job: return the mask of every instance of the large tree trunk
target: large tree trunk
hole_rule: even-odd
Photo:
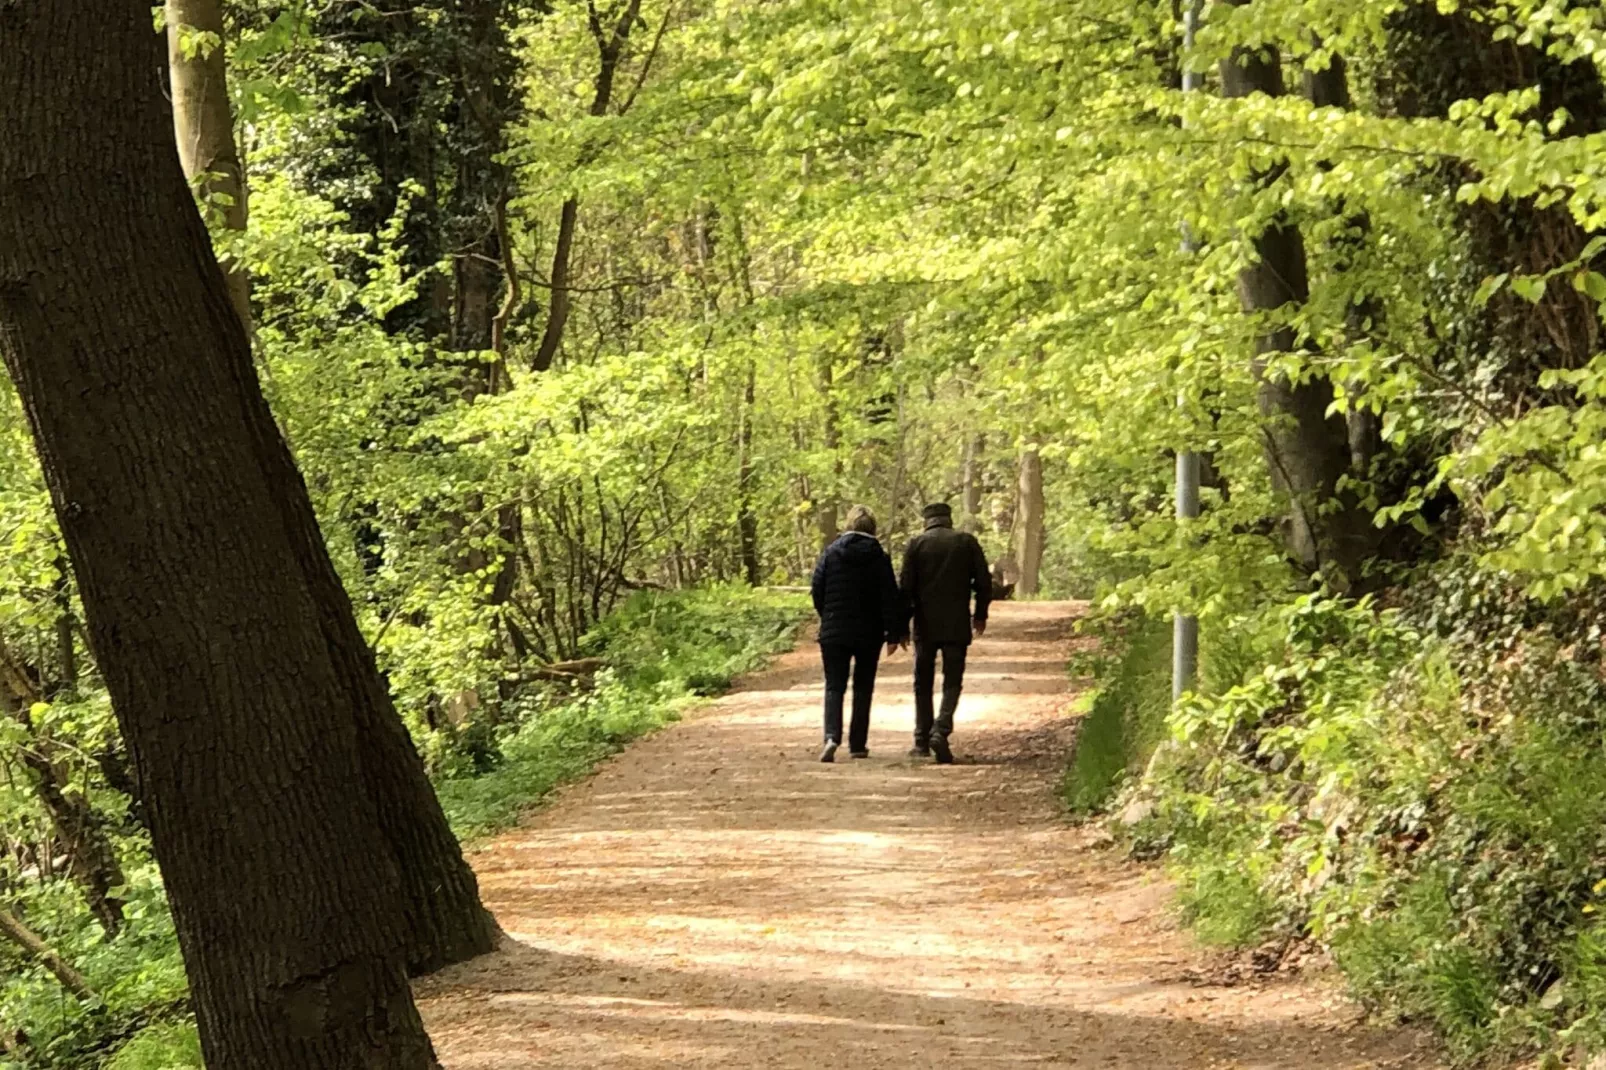
[[[166,0],[165,15],[169,45],[169,64],[175,135],[185,176],[194,184],[201,199],[221,212],[226,229],[243,233],[248,223],[248,192],[236,140],[226,80],[226,57],[223,43],[224,25],[220,0]],[[249,334],[252,327],[249,274],[240,263],[224,261],[231,301]]]
[[[1023,450],[1019,468],[1018,505],[1015,521],[1015,547],[1019,572],[1016,593],[1023,598],[1035,597],[1040,592],[1040,573],[1045,543],[1045,502],[1041,456],[1036,447]]]
[[[256,383],[248,343],[172,149],[171,119],[153,73],[163,60],[144,4],[64,1],[0,7],[0,186],[0,353],[17,383],[80,586],[89,635],[133,761],[188,970],[206,1060],[211,1069],[434,1067],[435,1061],[406,984],[401,880],[396,857],[378,826],[390,798],[364,789],[374,772],[361,746],[347,669],[367,653],[335,642],[356,628],[329,626],[350,607],[327,599],[305,554],[310,504],[286,508],[294,472]]]
[[[1342,415],[1328,413],[1335,395],[1330,380],[1318,374],[1297,384],[1267,371],[1273,355],[1298,351],[1299,339],[1292,327],[1275,328],[1258,338],[1253,368],[1258,384],[1258,404],[1264,419],[1264,447],[1273,484],[1292,502],[1287,540],[1291,555],[1308,571],[1323,570],[1332,584],[1342,589],[1358,579],[1373,543],[1369,518],[1351,502],[1340,500],[1336,486],[1350,466],[1349,430]],[[1238,288],[1243,309],[1250,313],[1274,312],[1309,300],[1306,251],[1300,229],[1280,215],[1253,239],[1254,261],[1241,271]],[[1238,99],[1258,92],[1275,97],[1285,93],[1280,57],[1273,51],[1239,49],[1220,66],[1224,96]],[[1280,167],[1257,176],[1262,187],[1270,187],[1281,175]]]

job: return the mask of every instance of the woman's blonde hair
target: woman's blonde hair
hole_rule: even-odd
[[[861,505],[855,505],[847,512],[846,523],[846,530],[865,534],[873,536],[877,534],[877,521],[873,513],[868,507]]]

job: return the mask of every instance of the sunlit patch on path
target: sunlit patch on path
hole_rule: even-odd
[[[522,1067],[1105,1067],[1120,1070],[1191,1070],[1209,1067],[1351,1070],[1432,1066],[1409,1038],[1352,1027],[1353,1009],[1311,982],[1231,989],[1196,988],[1183,979],[1200,955],[1170,921],[1167,890],[1154,871],[1129,864],[1065,821],[1052,791],[1074,730],[1071,685],[1063,670],[1075,605],[1000,606],[992,633],[977,649],[954,743],[961,764],[944,768],[906,758],[912,719],[908,656],[888,663],[867,761],[815,762],[819,731],[813,652],[800,650],[739,692],[631,750],[473,857],[486,899],[510,937],[503,951],[426,981],[418,995],[440,1055],[449,1070],[511,1070]]]

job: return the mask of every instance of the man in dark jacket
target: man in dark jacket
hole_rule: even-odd
[[[985,633],[992,593],[992,579],[984,551],[975,536],[954,529],[950,506],[938,503],[924,509],[925,531],[910,543],[904,559],[901,581],[903,598],[912,611],[915,648],[915,689],[916,721],[913,756],[924,757],[934,754],[939,764],[950,764],[953,760],[949,740],[962,690],[968,650],[973,638]],[[938,655],[943,662],[943,695],[940,713],[934,711],[933,693]]]
[[[890,558],[876,538],[877,523],[869,509],[857,505],[848,513],[846,532],[825,549],[816,566],[811,588],[814,606],[820,618],[819,640],[825,672],[824,747],[819,760],[830,763],[842,741],[843,710],[850,674],[853,682],[853,704],[849,738],[850,755],[857,759],[867,758],[871,706],[882,645],[886,644],[889,655],[907,641],[906,615]]]

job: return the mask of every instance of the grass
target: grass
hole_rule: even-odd
[[[1104,808],[1130,773],[1138,772],[1164,734],[1170,703],[1170,664],[1169,631],[1160,624],[1146,620],[1135,627],[1119,656],[1107,664],[1101,687],[1092,698],[1087,714],[1082,720],[1071,759],[1060,788],[1069,810],[1079,815],[1090,815]]]

